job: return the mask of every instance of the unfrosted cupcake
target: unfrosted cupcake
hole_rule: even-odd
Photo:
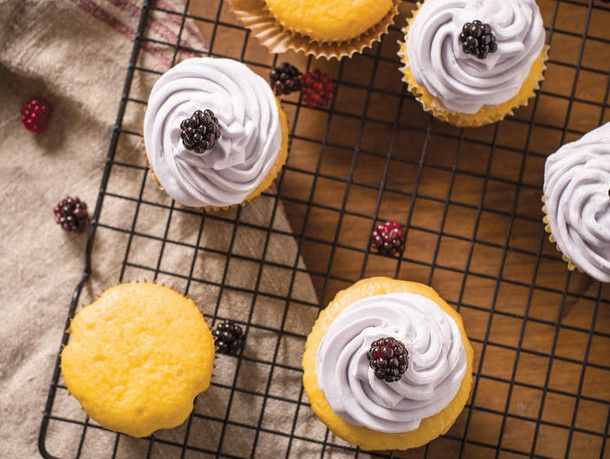
[[[546,158],[543,195],[546,230],[550,235],[550,240],[555,243],[567,262],[570,270],[577,268],[600,282],[610,282],[610,122],[584,136],[579,140],[562,146],[558,151]]]
[[[304,386],[314,412],[338,436],[367,450],[409,449],[423,445],[448,431],[463,408],[469,396],[472,383],[473,351],[458,313],[443,301],[433,289],[421,284],[378,277],[360,281],[340,293],[320,314],[307,341],[304,357]]]
[[[404,81],[408,84],[409,89],[422,104],[424,108],[439,119],[459,127],[480,126],[501,120],[519,106],[526,105],[543,78],[548,49],[545,45],[545,32],[541,15],[535,0],[427,0],[416,9],[405,30],[405,42],[401,44],[399,55],[403,64]]]
[[[251,200],[267,189],[279,173],[287,158],[288,130],[286,118],[267,82],[242,63],[229,59],[207,58],[194,58],[183,61],[165,73],[155,84],[149,97],[144,123],[144,140],[149,166],[161,188],[180,204],[191,207],[209,209],[225,208]]]
[[[338,58],[351,55],[373,45],[387,31],[398,11],[399,0],[358,0],[354,1],[336,0],[230,0],[233,11],[263,44],[269,48],[272,53],[283,53],[290,49],[319,57]]]
[[[79,401],[90,417],[108,429],[138,437],[146,436],[159,429],[175,427],[183,423],[192,411],[194,398],[210,386],[215,352],[214,338],[205,320],[193,300],[183,296],[171,288],[149,282],[120,284],[109,288],[92,304],[83,308],[71,322],[69,330],[72,338],[61,354],[61,368],[68,390]]]

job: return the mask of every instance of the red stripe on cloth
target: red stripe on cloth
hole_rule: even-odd
[[[127,37],[131,41],[135,40],[136,31],[131,27],[119,19],[115,17],[99,5],[92,0],[70,0],[75,4],[85,11],[93,16],[97,19],[105,23],[111,27],[116,31]],[[167,66],[171,65],[171,60],[168,55],[154,45],[153,43],[144,41],[142,44],[142,49],[154,55]]]
[[[185,27],[188,32],[191,36],[195,38],[196,42],[202,47],[207,48],[201,36],[199,29],[193,25],[191,21],[187,20],[185,22]],[[164,0],[153,0],[155,5],[161,8],[166,10],[173,11],[173,5],[168,2]],[[178,15],[169,15],[172,21],[176,24],[180,24],[181,20]],[[195,48],[195,47],[187,44],[190,48]],[[186,45],[186,39],[185,42]]]

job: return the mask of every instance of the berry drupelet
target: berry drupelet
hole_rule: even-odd
[[[497,46],[496,37],[493,35],[491,25],[483,23],[479,20],[473,20],[475,21],[465,23],[459,36],[459,42],[461,43],[462,51],[467,54],[471,54],[480,59],[485,59],[489,53],[493,53],[497,51]]]
[[[395,221],[390,221],[383,223],[377,223],[371,235],[371,244],[380,254],[392,257],[402,254],[404,252],[406,240],[406,235],[404,227],[399,223]]]
[[[206,109],[205,111],[197,110],[188,118],[183,120],[180,125],[181,131],[181,138],[184,146],[189,150],[197,153],[202,154],[211,149],[214,145],[217,139],[221,137],[220,127],[217,118],[211,110]]]
[[[51,106],[43,98],[33,98],[24,104],[21,109],[21,118],[23,126],[28,130],[37,133],[43,132],[47,127],[49,122],[51,111]]]
[[[332,100],[334,92],[334,84],[329,75],[321,73],[319,70],[307,72],[301,76],[301,89],[303,102],[310,107],[314,108],[327,106]]]
[[[54,209],[54,215],[57,224],[61,225],[62,229],[69,232],[74,232],[81,233],[89,220],[89,215],[87,209],[87,205],[77,197],[67,197],[59,202]]]
[[[391,337],[386,337],[377,340],[372,343],[367,354],[370,366],[374,371],[376,377],[387,382],[394,382],[399,381],[408,368],[408,352],[403,343]]]
[[[270,83],[275,95],[287,95],[300,90],[301,88],[301,72],[294,66],[286,62],[279,67],[275,67],[271,70],[270,77]]]
[[[244,344],[245,338],[244,333],[241,327],[231,321],[223,321],[213,329],[212,333],[215,338],[215,343],[219,352],[232,355],[236,355],[240,351]]]

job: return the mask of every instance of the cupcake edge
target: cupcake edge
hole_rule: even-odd
[[[557,242],[555,237],[552,232],[552,230],[549,219],[547,213],[546,200],[546,196],[543,195],[541,199],[543,205],[541,209],[543,213],[542,223],[543,221],[545,231],[548,235],[548,240],[554,245],[556,249],[561,255],[562,259],[567,265],[568,270],[571,271],[577,270],[578,272],[582,272],[561,250]]]
[[[205,206],[197,207],[183,206],[190,209],[202,211],[212,211],[216,212],[223,211],[227,212],[233,208],[249,203],[264,192],[269,189],[280,173],[287,160],[289,141],[289,130],[287,117],[278,99],[276,98],[279,116],[279,120],[282,132],[282,141],[279,154],[274,166],[255,190],[240,203],[236,204],[232,204],[225,206]],[[143,139],[142,138],[140,145],[146,161],[148,171],[153,181],[159,190],[165,192],[165,190],[150,166]],[[167,193],[172,199],[173,197]]]
[[[303,53],[307,55],[312,55],[317,58],[333,59],[340,59],[344,57],[351,57],[357,53],[362,53],[365,48],[370,48],[386,34],[399,12],[399,6],[402,0],[393,0],[394,6],[383,19],[364,33],[347,41],[328,42],[318,41],[306,36],[283,27],[267,8],[263,0],[229,0],[230,7],[236,16],[271,53],[282,54],[290,50]]]
[[[328,427],[331,431],[341,438],[366,450],[404,450],[423,446],[448,431],[462,411],[470,395],[473,379],[472,375],[473,365],[473,350],[464,328],[461,316],[452,308],[431,288],[419,283],[397,280],[381,277],[374,277],[359,281],[346,289],[339,292],[326,308],[321,311],[307,340],[303,357],[303,366],[304,370],[303,383],[313,411]],[[468,368],[456,396],[443,410],[435,415],[422,420],[419,428],[414,431],[399,433],[385,433],[372,430],[362,426],[351,425],[333,411],[317,380],[316,362],[318,349],[328,329],[333,321],[345,308],[362,298],[396,292],[407,292],[419,294],[433,300],[454,319],[460,331],[467,359]]]
[[[402,30],[404,36],[403,40],[398,42],[399,46],[398,55],[403,65],[400,69],[403,74],[402,81],[407,84],[409,90],[418,102],[420,102],[426,112],[430,112],[435,118],[460,128],[471,127],[480,127],[503,120],[506,116],[514,114],[514,110],[520,107],[528,105],[529,99],[535,95],[535,91],[540,89],[540,84],[544,79],[544,74],[548,58],[549,46],[545,45],[542,51],[531,67],[529,75],[522,85],[518,93],[509,100],[494,106],[483,106],[476,114],[464,114],[448,110],[440,100],[434,96],[423,86],[417,82],[410,68],[409,63],[406,37],[409,28],[414,21],[423,3],[419,1],[411,17],[407,19],[407,24]]]

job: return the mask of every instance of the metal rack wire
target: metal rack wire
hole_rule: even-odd
[[[401,84],[395,52],[400,30],[395,26],[381,44],[353,59],[324,65],[339,84],[329,109],[308,109],[295,97],[282,101],[291,121],[292,146],[288,163],[275,188],[262,196],[270,203],[268,223],[250,222],[241,209],[228,213],[202,213],[150,198],[145,191],[151,182],[145,163],[121,157],[122,139],[140,140],[141,134],[125,124],[131,106],[145,107],[146,98],[137,96],[133,79],[143,75],[155,78],[185,55],[207,55],[238,58],[264,74],[279,58],[267,54],[232,16],[226,0],[210,0],[206,14],[193,13],[187,0],[182,7],[145,0],[141,15],[86,246],[84,274],[72,297],[68,318],[74,315],[95,265],[94,240],[101,229],[111,238],[126,238],[125,251],[117,281],[128,279],[132,270],[156,280],[162,277],[180,281],[186,293],[199,286],[217,291],[213,309],[205,313],[212,322],[226,314],[222,301],[228,292],[248,298],[237,320],[248,329],[251,344],[258,332],[273,338],[265,356],[247,354],[222,361],[232,371],[213,382],[214,397],[224,397],[219,410],[209,408],[215,401],[209,397],[176,434],[158,434],[138,441],[109,432],[86,417],[61,410],[68,393],[61,380],[58,357],[42,422],[39,445],[44,457],[218,457],[606,457],[610,417],[610,289],[577,273],[571,273],[546,239],[540,220],[541,173],[545,157],[560,145],[609,120],[610,62],[610,8],[599,1],[541,0],[552,52],[545,83],[529,106],[503,122],[484,129],[458,130],[441,124],[426,116]],[[306,323],[336,292],[361,277],[372,275],[408,278],[431,284],[462,313],[476,350],[475,385],[468,405],[449,434],[414,452],[363,453],[336,438],[313,417],[300,383],[300,355],[308,332],[288,327],[295,309],[301,311],[298,321]],[[408,230],[407,250],[399,260],[372,255],[367,237],[376,221],[391,218],[403,222]],[[269,261],[267,253],[273,237],[295,237],[297,249],[293,262]],[[103,204],[109,199],[133,205],[134,211],[126,226],[104,219]],[[230,263],[238,261],[259,266],[251,283],[245,287],[229,283]],[[135,195],[108,188],[113,174],[129,169],[139,178]],[[241,228],[261,235],[261,251],[256,255],[235,252]],[[182,241],[172,236],[172,226],[179,217],[198,221],[195,241]],[[160,246],[155,263],[133,262],[134,244],[141,239]],[[227,227],[227,245],[214,248],[201,244],[206,228],[217,224]],[[204,252],[221,258],[221,277],[212,279],[198,271],[198,260]],[[286,293],[274,294],[264,288],[265,268],[285,272]],[[157,235],[139,228],[138,223],[146,212],[163,211],[164,229]],[[176,25],[175,42],[156,36],[148,26],[156,15]],[[274,324],[258,322],[255,309],[261,297],[279,306]],[[143,65],[141,53],[147,46],[165,50],[166,68]],[[185,29],[195,22],[206,36],[208,49],[199,49],[184,41]],[[186,251],[186,273],[165,268],[165,258],[176,248]],[[311,277],[318,299],[303,299],[294,293],[304,274]],[[73,428],[73,442],[54,451],[52,429]],[[293,231],[273,225],[282,204]],[[258,370],[265,372],[256,388],[243,383],[240,373],[258,377]],[[232,414],[246,408],[252,416],[242,419]],[[307,68],[323,65],[301,57]],[[285,358],[286,347],[297,350],[290,360]],[[229,46],[232,36],[242,47]],[[404,12],[414,5],[405,1]]]

